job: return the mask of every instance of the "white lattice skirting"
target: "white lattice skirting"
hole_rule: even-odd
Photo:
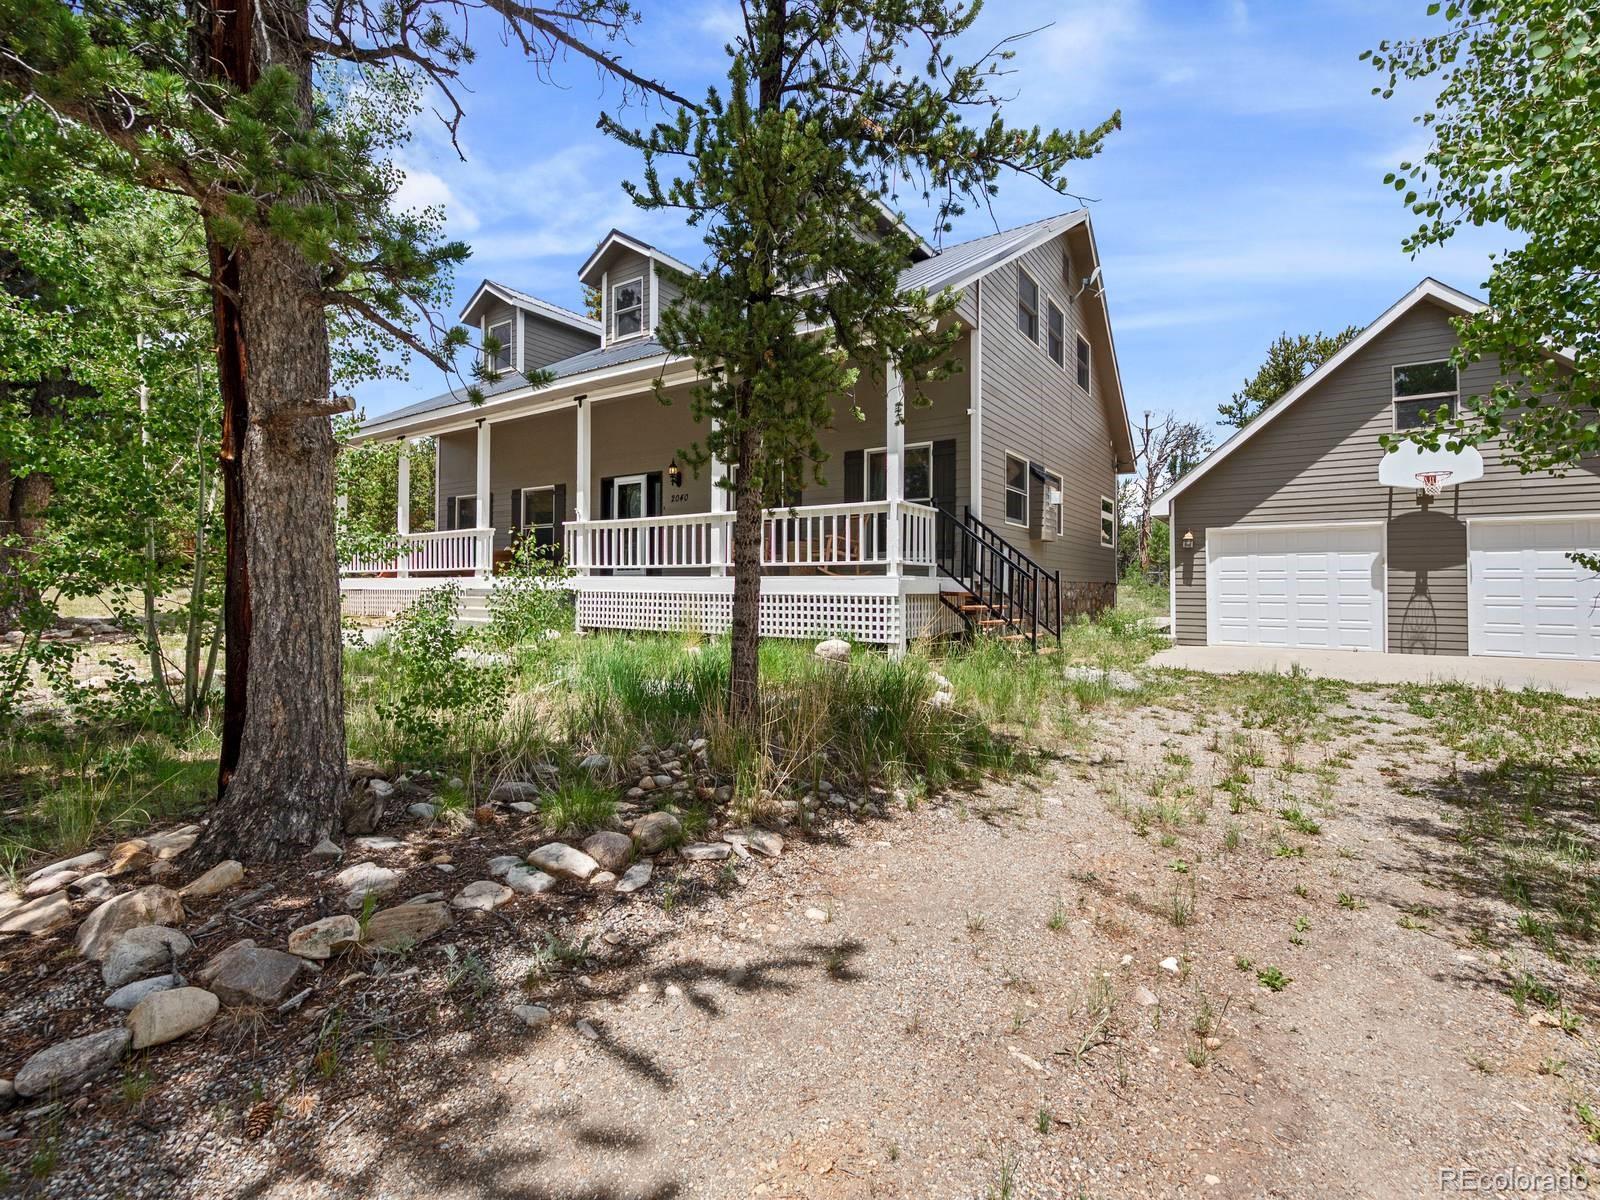
[[[760,635],[773,638],[808,639],[842,636],[866,643],[899,646],[907,639],[938,632],[938,596],[933,593],[903,594],[894,584],[851,587],[847,581],[835,580],[825,587],[786,588],[778,581],[763,581]],[[699,586],[663,581],[656,586],[608,586],[600,580],[586,580],[579,586],[576,618],[580,628],[719,634],[731,624],[732,587],[698,580]]]
[[[388,618],[415,602],[430,586],[425,583],[406,586],[379,586],[345,583],[341,588],[341,603],[344,614],[348,616],[375,618]],[[461,607],[464,618],[480,614],[489,590],[480,584],[465,587],[462,580],[453,580],[461,589]],[[443,586],[441,581],[431,587]]]

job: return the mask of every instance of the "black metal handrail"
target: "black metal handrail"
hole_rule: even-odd
[[[1029,637],[1031,646],[1036,649],[1040,629],[1061,637],[1062,604],[1059,572],[1048,571],[965,508],[961,519],[944,506],[936,506],[938,517],[936,536],[939,570],[967,588],[995,618]]]

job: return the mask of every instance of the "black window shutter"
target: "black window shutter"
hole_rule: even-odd
[[[844,503],[861,503],[864,499],[864,452],[860,450],[850,450],[844,454]]]
[[[557,483],[553,490],[553,502],[552,555],[556,562],[561,562],[564,551],[564,540],[563,533],[566,510],[566,485]]]
[[[446,528],[453,531],[458,528],[457,521],[457,497],[451,496],[446,498]]]
[[[613,490],[612,485],[614,477],[604,477],[600,482],[600,519],[605,520],[611,519],[613,514]]]
[[[522,489],[513,489],[511,496],[511,508],[510,519],[511,529],[520,530],[523,525],[522,502]]]
[[[954,512],[957,498],[957,443],[955,439],[936,440],[931,447],[932,469],[932,498],[935,506]]]
[[[645,515],[650,516],[660,515],[664,512],[663,501],[663,474],[659,472],[652,472],[647,475],[647,499]]]

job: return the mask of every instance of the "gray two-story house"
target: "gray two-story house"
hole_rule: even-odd
[[[1068,618],[1115,602],[1116,475],[1132,468],[1132,445],[1095,243],[1087,212],[1075,211],[937,250],[921,244],[901,274],[903,287],[958,292],[959,373],[929,386],[930,405],[902,406],[903,384],[886,364],[868,364],[854,393],[834,398],[834,418],[820,434],[829,460],[789,506],[765,513],[762,630],[768,636],[842,635],[890,646],[964,626],[1033,642]],[[692,361],[669,355],[653,336],[660,314],[678,298],[671,278],[694,269],[637,239],[613,230],[579,268],[578,278],[601,297],[598,321],[487,280],[461,313],[494,350],[501,375],[478,406],[452,391],[367,421],[360,440],[437,438],[434,530],[413,532],[402,479],[399,555],[344,564],[346,607],[365,613],[388,613],[435,580],[457,576],[472,593],[494,587],[496,565],[518,538],[549,546],[572,569],[579,628],[719,631],[728,625],[732,599],[731,495],[721,463],[695,473],[684,464],[684,448],[703,442],[687,401],[697,376]],[[652,388],[659,379],[673,403],[661,405]]]

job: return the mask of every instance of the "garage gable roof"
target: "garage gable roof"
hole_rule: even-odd
[[[1418,304],[1426,301],[1450,309],[1458,315],[1472,315],[1488,307],[1483,301],[1430,277],[1426,277],[1408,293],[1383,313],[1347,344],[1245,426],[1236,432],[1152,503],[1151,514],[1159,518],[1169,516],[1172,501],[1186,488],[1212,471],[1231,454],[1363,349],[1395,322]]]

